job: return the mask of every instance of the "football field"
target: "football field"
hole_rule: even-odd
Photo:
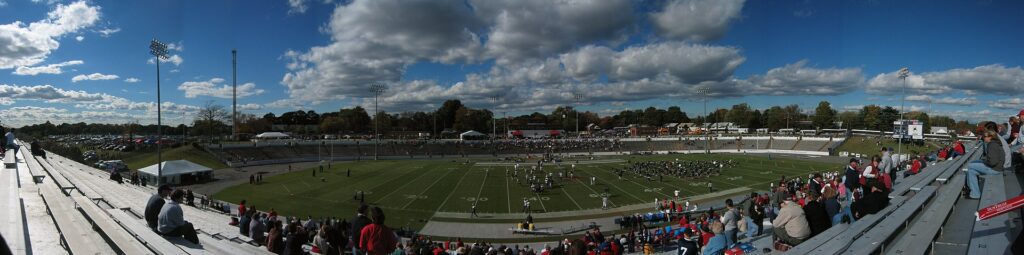
[[[655,198],[662,199],[671,198],[676,189],[685,197],[708,193],[707,182],[717,191],[741,187],[764,190],[781,176],[797,176],[820,171],[832,171],[841,169],[841,164],[785,158],[726,154],[692,154],[686,155],[615,156],[597,158],[593,161],[580,161],[575,170],[576,178],[559,179],[552,188],[539,193],[532,192],[527,184],[519,184],[512,175],[515,165],[499,163],[494,159],[473,158],[469,164],[465,159],[397,160],[336,162],[321,173],[317,168],[300,170],[265,178],[262,184],[243,184],[228,188],[214,195],[215,199],[236,202],[245,199],[259,210],[266,211],[273,208],[283,215],[351,218],[360,201],[354,196],[361,191],[367,204],[383,207],[388,218],[389,226],[419,229],[436,212],[469,212],[475,202],[479,213],[520,213],[523,209],[523,199],[529,200],[534,213],[578,210],[600,208],[603,196],[608,196],[612,207],[653,202]],[[627,162],[671,160],[719,161],[734,160],[735,166],[722,168],[721,175],[702,179],[686,179],[665,175],[663,180],[650,180],[628,173],[620,181],[614,170],[626,167]],[[571,168],[571,161],[558,164],[546,163],[544,171],[557,174],[564,168]],[[525,162],[520,164],[517,178],[524,183],[522,170],[536,163]],[[596,177],[596,184],[590,185],[591,177]]]

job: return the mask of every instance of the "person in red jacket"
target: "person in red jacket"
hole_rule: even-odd
[[[910,169],[904,173],[904,178],[911,175],[915,175],[919,173],[923,166],[922,160],[922,156],[915,156],[912,160],[912,165]]]
[[[360,239],[358,245],[360,249],[371,255],[388,255],[396,249],[397,241],[395,233],[388,227],[384,224],[385,216],[381,208],[377,207],[373,207],[371,211],[370,216],[372,223],[362,227]]]
[[[245,214],[247,208],[246,207],[246,200],[242,199],[244,200],[241,200],[239,205],[238,208],[238,217],[240,217]]]

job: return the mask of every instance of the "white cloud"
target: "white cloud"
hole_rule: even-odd
[[[14,104],[15,102],[13,99],[4,97],[5,98],[0,98],[0,105],[5,105],[5,106]]]
[[[86,75],[84,74],[78,75],[72,78],[72,82],[76,82],[90,80],[110,80],[117,79],[120,77],[119,76],[111,74],[93,73],[91,74]]]
[[[260,110],[262,109],[262,105],[250,103],[248,104],[242,104],[238,105],[238,110],[244,110],[242,111],[249,110],[251,111],[256,110]]]
[[[175,51],[180,52],[184,51],[184,47],[183,42],[178,41],[180,42],[176,43],[170,43],[166,45],[168,50],[171,51]]]
[[[305,13],[308,8],[306,4],[306,0],[288,0],[288,3],[290,8],[288,12],[289,14],[296,13]]]
[[[633,3],[627,0],[604,0],[600,1],[580,0],[558,1],[534,0],[510,0],[506,1],[484,0],[477,0],[472,3],[480,20],[491,27],[485,47],[487,56],[496,58],[499,64],[517,63],[521,61],[548,57],[553,54],[562,53],[582,43],[596,43],[614,44],[624,41],[634,22]]]
[[[30,75],[32,76],[40,74],[59,74],[63,73],[62,67],[74,65],[80,65],[84,63],[83,61],[79,60],[72,60],[64,62],[55,64],[51,64],[43,66],[20,66],[16,68],[13,74],[18,75]]]
[[[130,77],[126,79],[125,78],[124,82],[131,83],[136,83],[140,81],[139,79],[132,77]]]
[[[46,18],[26,25],[21,21],[0,25],[0,44],[5,46],[0,48],[0,69],[7,69],[19,66],[30,66],[43,62],[50,53],[58,48],[59,44],[56,39],[66,34],[75,32],[79,30],[94,25],[100,18],[100,8],[96,6],[89,6],[84,0],[66,5],[58,5],[48,13]]]
[[[650,19],[659,33],[664,37],[695,40],[702,41],[718,39],[724,35],[731,22],[740,18],[740,13],[746,0],[673,0],[668,1],[661,12],[650,14]]]
[[[232,86],[229,84],[220,85],[225,81],[221,78],[214,78],[207,81],[193,81],[185,82],[178,86],[178,90],[184,91],[187,98],[194,98],[200,96],[208,96],[220,98],[232,98]],[[242,98],[250,96],[262,94],[265,90],[261,89],[257,89],[255,84],[250,82],[238,85],[237,88],[237,97]]]
[[[967,106],[976,105],[979,101],[974,97],[957,98],[951,97],[935,98],[931,96],[927,95],[913,95],[905,97],[905,101],[926,102],[930,102],[936,104],[956,105],[963,106]]]
[[[1024,68],[1018,67],[1007,67],[997,64],[993,64],[966,69],[952,69],[941,71],[910,75],[907,79],[907,93],[924,94],[942,94],[957,91],[970,95],[981,93],[997,95],[1016,95],[1024,93]],[[900,93],[903,88],[903,81],[898,78],[897,72],[879,74],[868,82],[867,92],[874,94]]]
[[[183,62],[183,58],[179,55],[177,54],[173,54],[168,56],[169,57],[165,59],[161,59],[161,63],[171,63],[175,65],[176,66],[181,66],[179,65]],[[147,63],[150,64],[155,64],[154,59],[155,61],[155,57],[152,57],[148,59]]]
[[[108,37],[113,34],[121,31],[121,29],[119,28],[106,28],[95,31],[98,33],[103,37]]]
[[[989,104],[990,107],[1002,109],[1008,109],[1013,110],[1024,109],[1024,99],[1018,98],[1008,98],[1004,99],[996,100]]]
[[[0,105],[10,105],[23,100],[44,102],[48,104],[71,104],[74,108],[86,110],[78,112],[72,112],[67,108],[21,106],[0,111],[0,119],[4,119],[4,124],[17,126],[40,123],[49,120],[59,123],[65,121],[95,123],[123,123],[127,120],[132,119],[140,120],[145,123],[156,123],[156,102],[139,102],[103,93],[94,93],[77,90],[66,90],[48,85],[24,86],[0,84]],[[164,101],[161,107],[166,114],[178,116],[194,115],[201,107],[180,104]],[[165,120],[174,118],[165,115]],[[61,113],[65,115],[54,116]],[[182,121],[190,121],[183,118]]]
[[[80,42],[84,40],[86,38],[83,36],[77,36],[75,37],[76,41]]]
[[[805,67],[807,60],[802,60],[795,63],[769,70],[765,75],[755,75],[748,79],[750,85],[744,93],[759,95],[839,95],[855,90],[863,84],[864,78],[860,68],[835,68],[821,69],[810,67]]]

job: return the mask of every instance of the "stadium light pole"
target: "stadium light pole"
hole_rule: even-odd
[[[380,140],[379,135],[379,123],[378,119],[379,112],[378,101],[379,95],[383,93],[386,89],[383,84],[375,83],[370,86],[370,90],[374,95],[374,119],[373,117],[374,125],[374,138],[375,142],[374,147],[374,160],[378,160],[378,148]]]
[[[900,136],[898,140],[898,152],[897,154],[899,159],[902,159],[902,156],[898,156],[902,154],[902,141],[904,137],[908,130],[906,130],[907,126],[906,120],[904,119],[905,109],[906,87],[906,80],[909,75],[909,69],[906,67],[904,67],[899,70],[899,78],[903,80],[902,97],[901,103],[900,120],[900,128],[901,132]],[[899,164],[899,161],[894,163]]]
[[[168,58],[167,53],[167,48],[166,44],[162,43],[155,39],[152,39],[150,46],[150,54],[154,56],[155,60],[157,75],[157,105],[156,103],[157,111],[157,140],[156,144],[158,175],[156,185],[158,188],[162,183],[162,155],[161,151],[162,135],[161,106],[160,79],[160,70],[159,72],[160,61]]]
[[[494,115],[492,111],[492,117],[491,115],[492,123],[492,140],[496,140],[497,139],[496,130],[496,119],[498,119],[493,116]],[[498,94],[490,97],[490,99],[496,110],[497,107],[497,102],[499,98]]]
[[[709,117],[707,107],[708,96],[710,92],[708,88],[703,87],[698,89],[698,93],[699,92],[703,98],[704,108],[704,121],[703,126],[707,127],[704,129],[705,137],[705,141],[706,143],[705,150],[708,154],[710,151],[710,140],[709,142],[710,136],[710,125],[707,124]]]
[[[580,133],[579,116],[579,110],[578,108],[583,97],[583,93],[578,92],[574,94],[574,98],[576,103],[577,108],[573,108],[576,113],[576,122],[575,127],[576,125],[576,130],[577,138],[581,137]]]
[[[237,81],[236,68],[237,64],[236,57],[237,52],[236,49],[232,49],[231,54],[232,52],[232,140],[237,142],[238,138],[237,110]]]

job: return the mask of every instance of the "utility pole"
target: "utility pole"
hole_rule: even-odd
[[[492,117],[491,115],[492,123],[492,140],[497,139],[496,130],[496,119],[493,115],[493,110],[492,112]],[[497,95],[493,95],[490,99],[493,105],[494,105],[494,109],[497,109],[497,102],[499,98],[499,96]]]

